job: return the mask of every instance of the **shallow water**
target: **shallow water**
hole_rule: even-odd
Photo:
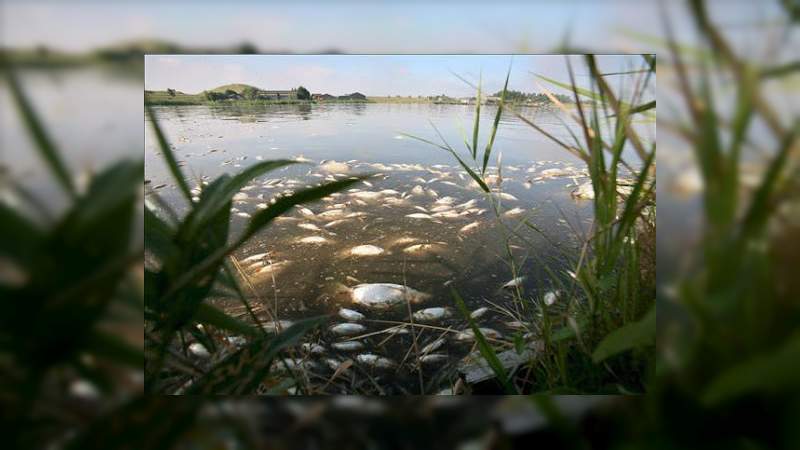
[[[247,220],[274,197],[331,179],[370,173],[369,185],[361,184],[325,199],[295,210],[260,232],[236,255],[250,284],[247,291],[263,319],[295,320],[322,314],[332,314],[331,325],[346,322],[335,315],[342,306],[365,313],[363,336],[409,321],[409,306],[402,304],[380,312],[354,304],[343,287],[366,283],[396,283],[430,294],[430,300],[410,306],[411,312],[434,306],[455,307],[448,285],[458,289],[471,311],[488,305],[491,311],[478,319],[481,326],[498,330],[505,339],[537,329],[534,323],[521,331],[506,324],[515,320],[497,308],[532,308],[534,304],[514,305],[510,291],[500,287],[513,278],[507,254],[510,249],[518,271],[526,276],[522,286],[529,298],[542,295],[556,285],[544,267],[566,278],[567,262],[554,244],[571,253],[577,252],[577,235],[591,227],[591,202],[571,199],[570,191],[587,178],[581,174],[581,166],[562,150],[541,141],[537,134],[518,121],[505,119],[498,134],[495,149],[503,153],[501,190],[510,195],[498,202],[501,211],[514,210],[518,214],[497,220],[491,203],[444,150],[404,137],[401,132],[435,139],[429,118],[453,146],[462,149],[459,127],[467,127],[474,109],[456,105],[325,105],[306,108],[278,106],[245,111],[238,108],[174,107],[157,109],[158,118],[197,189],[201,180],[241,170],[260,160],[301,157],[310,161],[265,174],[246,187],[234,203],[232,231],[239,232]],[[336,357],[342,360],[358,353],[375,353],[401,363],[400,368],[375,374],[386,392],[419,392],[412,334],[390,335],[382,332],[361,339],[366,349],[356,353],[334,351],[329,344],[351,338],[336,336],[326,327],[308,340],[325,346],[325,354],[314,358]],[[464,330],[467,323],[455,309],[451,317],[428,324],[436,328],[415,328],[418,349],[444,336],[448,342],[436,352],[448,356],[425,367],[426,390],[437,389],[437,376],[445,383],[457,363],[471,350],[471,343],[459,343],[447,329]],[[167,173],[152,136],[146,135],[146,177],[150,186],[179,211],[185,207]],[[552,111],[529,111],[556,132],[567,133]],[[377,255],[354,255],[349,252],[353,247],[370,244],[384,250]],[[540,179],[543,170],[566,167],[574,176]],[[237,314],[246,313],[235,301],[215,300]],[[548,237],[519,224],[523,216]],[[517,234],[509,249],[502,242],[512,230]],[[265,261],[242,260],[266,252]],[[496,176],[496,165],[488,171]]]

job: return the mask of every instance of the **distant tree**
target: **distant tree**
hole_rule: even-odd
[[[246,99],[253,100],[258,99],[259,95],[259,90],[253,87],[249,86],[245,88],[244,88],[242,92],[242,96]]]
[[[227,89],[224,94],[225,96],[225,98],[231,99],[235,99],[239,97],[239,94],[235,91],[231,89]]]
[[[303,86],[299,86],[296,91],[297,99],[302,100],[309,100],[311,99],[311,95],[309,91],[304,87]]]
[[[177,92],[173,89],[169,88],[166,91],[170,97],[175,97],[176,93]]]
[[[224,99],[224,94],[219,93],[217,92],[209,91],[205,91],[204,94],[205,98],[210,101],[216,101]]]

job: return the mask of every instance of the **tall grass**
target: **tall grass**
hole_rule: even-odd
[[[512,114],[585,163],[590,176],[593,194],[594,218],[592,228],[578,255],[564,254],[570,261],[574,279],[567,279],[557,267],[545,267],[554,286],[562,286],[558,305],[548,306],[542,300],[515,287],[513,316],[538,327],[530,342],[516,347],[544,345],[523,376],[514,380],[523,391],[616,392],[644,391],[646,370],[653,367],[655,336],[655,259],[641,257],[643,251],[653,256],[655,241],[655,142],[645,145],[631,124],[637,116],[653,112],[655,100],[643,100],[655,76],[655,61],[652,55],[643,56],[641,66],[622,91],[615,92],[598,69],[595,57],[589,54],[584,60],[591,82],[589,87],[579,87],[575,82],[570,60],[566,60],[570,76],[569,84],[541,77],[549,83],[569,91],[574,98],[574,108],[568,108],[547,90],[550,100],[576,122],[580,137],[567,128],[574,140],[567,142],[554,136],[505,102],[510,67],[487,142],[481,155],[478,151],[479,142],[481,85],[475,86],[477,98],[471,142],[465,139],[466,157],[462,156],[444,140],[439,144],[414,136],[410,136],[450,152],[492,204],[502,239],[508,250],[506,257],[513,278],[520,276],[518,263],[510,248],[511,243],[526,243],[519,230],[523,227],[542,233],[528,216],[512,227],[504,223],[502,203],[497,196],[502,187],[502,168],[499,155],[495,175],[487,171],[502,113]],[[508,376],[497,363],[496,351],[482,344],[481,351],[508,392],[516,392],[519,388],[508,381]],[[623,152],[630,147],[640,160],[636,163],[626,161]],[[475,326],[479,341],[486,343]],[[457,303],[461,304],[460,297],[454,292]]]

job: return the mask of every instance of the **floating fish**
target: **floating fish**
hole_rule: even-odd
[[[452,316],[452,312],[450,308],[444,307],[431,307],[433,308],[428,308],[415,312],[413,315],[414,320],[421,322],[431,322],[448,318]]]
[[[324,225],[324,228],[330,228],[335,227],[342,224],[350,222],[350,220],[346,219],[338,219],[340,220],[335,220]]]
[[[407,301],[414,303],[420,303],[430,298],[430,294],[424,293],[402,285],[387,283],[375,283],[373,284],[360,284],[351,289],[348,289],[353,303],[361,305],[368,308],[377,309],[387,309]]]
[[[420,353],[424,355],[437,350],[443,346],[446,342],[447,341],[443,338],[439,338],[423,347],[420,351]]]
[[[304,229],[312,231],[321,231],[321,229],[316,225],[309,223],[298,223],[297,226]]]
[[[344,210],[340,209],[333,209],[321,213],[317,216],[324,219],[331,219],[340,217],[344,215]]]
[[[249,197],[247,193],[243,192],[240,192],[236,194],[232,197],[233,202],[234,201],[244,201],[248,199]]]
[[[470,318],[475,319],[476,319],[482,316],[487,312],[489,311],[489,307],[482,307],[475,310],[470,314]]]
[[[455,340],[463,342],[468,341],[472,341],[476,338],[472,329],[468,329],[460,332],[455,335]],[[479,328],[479,330],[484,337],[491,339],[502,339],[502,334],[494,329],[486,328]]]
[[[559,291],[549,291],[543,296],[543,300],[546,305],[549,306],[553,305],[561,294],[561,292]]]
[[[347,336],[356,335],[364,332],[367,329],[363,325],[355,323],[341,323],[331,327],[330,330],[334,334]]]
[[[526,277],[525,276],[521,276],[511,280],[503,285],[502,288],[511,288],[519,286],[525,281]]]
[[[480,222],[476,221],[466,225],[459,230],[459,233],[465,234],[471,232],[475,230],[480,226]]]
[[[520,215],[524,213],[525,211],[524,209],[517,207],[514,208],[503,213],[504,217],[512,217]]]
[[[349,254],[353,256],[375,256],[383,254],[385,252],[384,249],[374,245],[360,245],[350,249]]]
[[[423,219],[441,223],[436,218],[431,216],[431,215],[423,213],[414,213],[406,215],[406,217],[414,219]]]
[[[418,253],[434,251],[441,251],[445,250],[445,243],[424,243],[410,246],[404,249],[403,252],[408,253]]]
[[[283,331],[287,329],[293,325],[293,322],[286,320],[280,320],[276,321],[262,322],[262,328],[268,333],[278,333]]]
[[[300,348],[305,352],[311,354],[324,354],[326,350],[324,346],[314,343],[303,343]]]
[[[397,366],[396,362],[395,362],[388,358],[373,354],[360,354],[356,356],[356,360],[360,363],[372,367],[384,369],[388,369],[393,368]]]
[[[344,319],[350,321],[360,321],[366,318],[362,313],[346,308],[342,308],[338,311],[338,315]]]
[[[331,347],[336,350],[345,352],[356,351],[362,350],[364,348],[364,344],[360,341],[352,340],[354,341],[345,341],[332,343]]]
[[[518,198],[508,193],[502,192],[497,192],[499,193],[494,193],[494,196],[503,200],[518,201]]]
[[[267,253],[258,253],[245,258],[240,261],[243,262],[248,262],[260,260],[267,256],[269,254]]]
[[[210,353],[205,346],[200,343],[196,342],[188,345],[188,351],[194,356],[199,358],[204,359],[210,358]]]
[[[426,364],[438,364],[448,360],[450,356],[443,354],[438,354],[434,353],[432,354],[428,354],[420,357],[419,359],[421,363]]]
[[[305,244],[309,244],[318,245],[327,244],[331,242],[327,239],[323,237],[319,236],[311,236],[303,238],[302,238],[297,241],[298,243]]]
[[[241,336],[229,336],[224,338],[224,341],[230,345],[237,347],[241,347],[247,344],[247,340],[245,337]]]
[[[315,216],[315,213],[311,210],[305,207],[299,206],[297,208],[302,215],[306,216],[311,217]]]
[[[244,212],[240,212],[236,213],[237,216],[245,218],[249,218],[253,217],[248,213]]]

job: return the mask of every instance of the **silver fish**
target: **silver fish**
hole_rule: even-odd
[[[332,326],[330,329],[331,332],[338,335],[345,335],[347,336],[352,335],[356,335],[365,332],[367,328],[362,325],[354,323],[342,323]]]
[[[360,354],[356,356],[356,360],[360,363],[368,366],[385,369],[393,368],[397,366],[396,362],[395,362],[388,358],[373,354]]]
[[[345,308],[341,308],[338,312],[338,315],[344,319],[350,321],[359,321],[365,319],[365,315],[355,310]]]
[[[364,344],[360,341],[344,341],[340,342],[331,343],[331,347],[336,350],[345,352],[362,350],[364,348]]]
[[[415,312],[413,315],[414,320],[421,322],[430,322],[444,319],[452,316],[452,312],[450,308],[444,307],[431,307],[433,308],[428,308]]]
[[[424,293],[402,285],[387,283],[376,283],[372,284],[361,284],[356,286],[350,290],[352,302],[369,308],[378,309],[387,309],[398,304],[407,302],[407,300],[413,303],[420,303],[430,298],[430,294]]]

